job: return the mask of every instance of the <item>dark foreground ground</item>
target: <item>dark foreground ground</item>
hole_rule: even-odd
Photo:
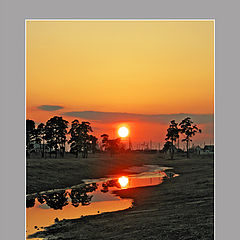
[[[82,179],[96,178],[100,178],[109,175],[121,174],[123,170],[131,166],[140,166],[144,164],[150,164],[159,162],[157,154],[128,153],[117,154],[112,156],[109,154],[100,153],[96,154],[92,154],[86,159],[80,158],[76,158],[72,155],[66,155],[64,159],[60,158],[60,159],[51,158],[45,159],[37,158],[33,158],[27,159],[26,166],[26,173],[27,177],[26,182],[26,194],[35,193],[47,190],[63,188],[72,186],[81,183]]]
[[[134,207],[123,211],[108,213],[71,220],[65,220],[47,228],[45,232],[39,232],[34,236],[50,239],[128,239],[157,239],[161,240],[200,239],[214,239],[214,161],[212,156],[206,156],[202,157],[196,156],[188,159],[178,156],[176,160],[170,160],[164,159],[164,156],[156,154],[137,154],[133,155],[129,154],[125,156],[116,156],[112,162],[112,167],[106,168],[106,175],[115,171],[121,171],[121,167],[127,167],[128,163],[124,159],[131,159],[132,165],[148,164],[157,164],[161,166],[170,166],[174,168],[174,172],[181,175],[178,177],[166,180],[163,184],[157,186],[123,190],[117,192],[119,196],[134,199]],[[96,163],[103,157],[96,156],[94,160],[92,158],[83,161],[79,159],[82,165],[81,174],[89,174],[93,177],[99,177],[98,174],[104,169]],[[29,181],[28,189],[32,191],[42,189],[35,186],[33,182]],[[59,179],[56,186],[72,184],[71,181],[61,182]],[[91,164],[87,164],[88,160],[95,163],[95,171],[91,172]],[[34,165],[34,160],[29,160],[30,164]],[[82,170],[87,166],[86,173]],[[115,160],[122,161],[114,164]],[[47,160],[53,163],[54,160]],[[32,168],[28,168],[28,172]],[[34,179],[32,175],[30,179]],[[40,176],[46,174],[42,173]]]

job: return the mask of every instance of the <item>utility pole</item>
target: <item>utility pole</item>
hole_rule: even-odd
[[[129,136],[129,150],[132,150],[132,146],[131,141]]]

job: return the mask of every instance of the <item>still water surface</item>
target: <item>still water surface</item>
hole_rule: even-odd
[[[95,179],[88,179],[84,180],[85,184],[81,184],[67,189],[54,191],[50,191],[33,196],[27,196],[26,221],[26,233],[27,237],[32,234],[43,229],[44,227],[52,225],[56,221],[66,219],[73,219],[88,215],[93,215],[127,209],[131,207],[134,199],[123,199],[116,195],[113,191],[124,189],[156,185],[161,184],[165,177],[171,177],[175,175],[166,174],[165,170],[168,169],[153,165],[146,165],[142,167],[134,167],[126,170],[128,179],[128,184],[122,188],[118,181],[120,176],[109,176],[109,178]],[[131,174],[133,172],[136,174]]]

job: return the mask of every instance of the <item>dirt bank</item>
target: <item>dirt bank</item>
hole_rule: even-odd
[[[88,159],[78,158],[74,158],[73,155],[68,155],[63,159],[54,159],[56,158],[47,159],[35,158],[27,159],[26,164],[27,177],[26,186],[26,190],[27,194],[31,193],[35,193],[48,190],[69,187],[81,183],[82,179],[95,178],[99,178],[104,177],[108,175],[120,174],[125,169],[131,166],[140,166],[144,164],[149,164],[158,163],[158,158],[156,154],[128,153],[123,153],[111,156],[108,154],[91,154]]]
[[[157,186],[122,190],[116,193],[122,197],[134,198],[134,208],[118,212],[109,213],[72,220],[65,220],[47,228],[45,232],[38,232],[35,236],[51,239],[147,239],[158,239],[162,240],[177,239],[205,239],[203,240],[213,239],[214,225],[214,164],[213,157],[208,156],[200,157],[195,157],[191,159],[166,160],[157,154],[146,159],[149,164],[158,164],[164,166],[173,166],[175,172],[180,174],[180,176],[166,181],[162,184]],[[142,161],[146,164],[145,160]]]

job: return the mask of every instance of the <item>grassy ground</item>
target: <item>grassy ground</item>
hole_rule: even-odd
[[[81,183],[82,179],[95,178],[99,178],[114,174],[119,174],[125,169],[131,166],[139,166],[143,164],[150,164],[156,162],[156,154],[128,153],[117,154],[111,157],[109,154],[97,153],[99,154],[92,154],[86,159],[80,158],[76,158],[72,155],[68,155],[63,159],[47,158],[49,159],[33,158],[27,159],[26,166],[27,175],[26,184],[27,189],[26,190],[27,194],[31,193],[35,193],[46,190],[69,187],[77,184]]]
[[[75,177],[76,175],[79,179],[87,177],[100,177],[99,173],[105,173],[101,176],[114,173],[123,169],[130,165],[153,164],[157,164],[161,166],[170,166],[174,167],[174,172],[179,173],[179,177],[173,178],[166,181],[162,184],[157,186],[139,188],[122,190],[117,192],[120,197],[134,198],[134,207],[123,211],[103,214],[85,217],[73,220],[65,220],[47,228],[47,232],[41,232],[36,235],[39,237],[46,237],[49,239],[154,239],[166,240],[185,239],[213,239],[214,201],[214,164],[213,157],[208,156],[200,157],[195,156],[190,159],[179,157],[175,160],[168,160],[157,154],[126,154],[128,155],[115,156],[114,159],[108,158],[104,160],[102,156],[97,156],[86,160],[82,160],[69,159],[69,164],[62,164],[62,169],[66,165],[68,170],[63,171],[58,165],[59,176],[52,176],[53,185],[73,185],[71,181],[76,181],[70,177],[64,177],[71,173],[71,168]],[[34,164],[42,160],[29,160],[28,164],[33,164],[28,169],[28,174],[33,171],[41,171],[34,168]],[[56,165],[63,160],[57,160],[43,160],[50,162],[46,163],[47,168],[53,167],[50,163]],[[40,188],[34,183],[29,182],[28,188],[34,191]],[[106,167],[110,160],[112,161],[111,167]],[[47,171],[42,169],[42,175],[46,175]],[[47,181],[44,177],[36,181]],[[79,174],[78,176],[75,167],[79,167]],[[34,180],[34,174],[32,173],[30,180]],[[63,177],[63,181],[58,180]]]

